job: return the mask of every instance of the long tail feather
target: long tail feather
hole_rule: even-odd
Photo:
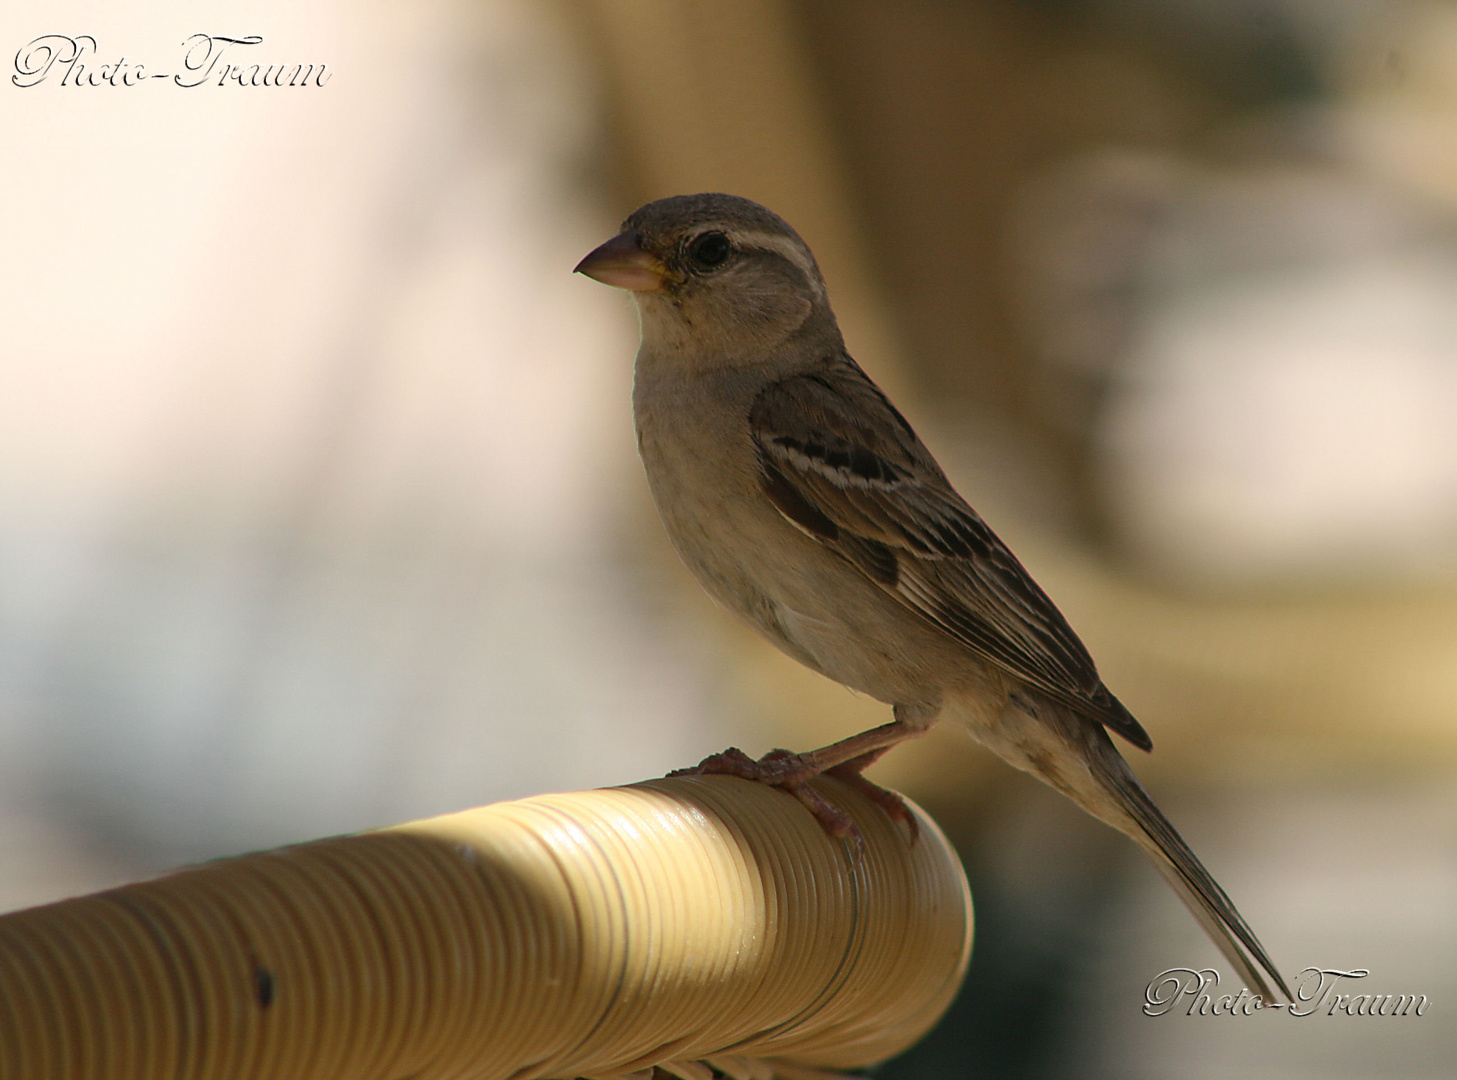
[[[1293,1000],[1289,987],[1234,904],[1156,805],[1102,731],[1094,736],[1090,763],[1100,783],[1138,827],[1136,832],[1125,829],[1147,853],[1173,889],[1252,991],[1268,1000],[1277,1000],[1265,976],[1271,978],[1287,1002]]]

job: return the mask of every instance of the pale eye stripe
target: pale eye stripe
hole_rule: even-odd
[[[783,256],[801,271],[817,293],[823,293],[823,287],[811,256],[803,246],[787,236],[759,231],[732,230],[728,235],[738,247],[771,251]]]

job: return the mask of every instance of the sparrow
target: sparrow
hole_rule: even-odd
[[[734,748],[706,759],[696,771],[728,773],[776,785],[799,797],[833,833],[849,832],[849,822],[804,784],[825,771],[856,783],[896,814],[899,801],[858,774],[888,749],[946,716],[1015,767],[1041,779],[1140,845],[1253,992],[1273,1001],[1269,979],[1290,999],[1288,986],[1235,906],[1144,790],[1108,733],[1148,752],[1153,744],[1141,724],[1105,686],[1085,645],[1012,553],[954,488],[908,422],[847,352],[814,255],[793,228],[764,206],[733,195],[709,193],[654,200],[627,217],[620,233],[585,256],[575,271],[635,295],[642,340],[635,364],[633,408],[640,454],[658,512],[680,558],[714,599],[806,667],[892,706],[892,721],[808,753],[773,752],[756,761]]]

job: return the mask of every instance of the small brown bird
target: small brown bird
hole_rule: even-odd
[[[1141,846],[1255,994],[1274,999],[1265,972],[1289,1000],[1289,988],[1234,905],[1149,797],[1109,738],[1109,730],[1146,752],[1153,744],[1140,724],[1103,684],[1085,646],[1015,557],[955,490],[913,429],[847,353],[814,256],[789,224],[755,202],[721,193],[656,200],[630,215],[619,234],[590,253],[575,269],[598,281],[634,292],[642,319],[633,398],[640,452],[659,513],[679,555],[711,595],[801,664],[893,706],[893,721],[809,753],[774,752],[756,762],[734,748],[704,761],[699,771],[726,772],[774,784],[801,798],[831,831],[847,832],[849,822],[802,785],[824,771],[857,781],[895,813],[899,802],[858,775],[891,745],[922,733],[941,716],[951,717],[1009,763],[1045,781]]]

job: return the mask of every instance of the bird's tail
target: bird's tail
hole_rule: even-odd
[[[1078,799],[1088,810],[1131,836],[1145,851],[1202,927],[1249,987],[1267,1001],[1277,1000],[1265,976],[1272,980],[1287,1001],[1293,1000],[1289,987],[1231,900],[1145,791],[1102,728],[1084,721],[1082,733],[1089,765],[1095,778],[1131,822],[1111,820],[1110,815]]]

